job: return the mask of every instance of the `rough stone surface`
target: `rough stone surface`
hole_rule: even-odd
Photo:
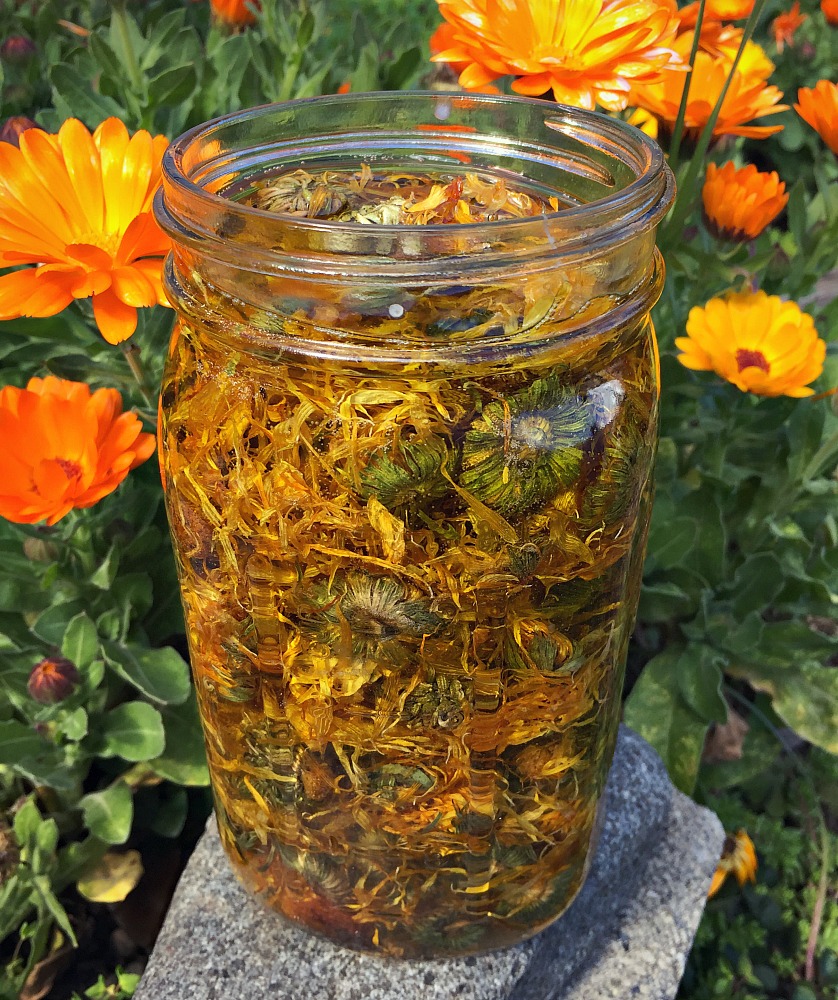
[[[673,788],[657,755],[639,736],[622,727],[608,784],[605,820],[589,876],[575,903],[557,923],[524,944],[484,956],[441,961],[403,962],[363,955],[327,943],[279,920],[240,887],[224,855],[212,819],[185,871],[135,1000],[446,1000],[673,1000],[722,846],[723,832],[718,819]]]

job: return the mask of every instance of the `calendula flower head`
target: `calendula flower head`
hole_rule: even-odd
[[[255,23],[256,18],[253,9],[261,9],[261,4],[256,0],[210,0],[211,9],[216,18],[227,26],[234,28],[243,28]]]
[[[56,135],[31,127],[19,135],[19,147],[0,142],[0,267],[31,265],[0,277],[0,319],[54,316],[76,299],[91,298],[97,327],[109,343],[116,344],[131,336],[137,325],[137,308],[166,303],[161,283],[162,261],[171,244],[152,216],[152,200],[160,181],[162,156],[167,144],[166,138],[139,131],[131,137],[121,121],[110,117],[92,133],[77,119],[66,120]]]
[[[800,13],[799,0],[795,0],[790,9],[777,16],[772,22],[771,30],[778,52],[783,52],[785,45],[792,45],[796,31],[806,20],[808,15]]]
[[[8,143],[17,147],[20,141],[20,136],[26,131],[32,128],[39,128],[36,122],[26,116],[13,116],[6,119],[0,127],[0,142]]]
[[[625,109],[632,81],[658,81],[671,66],[683,66],[672,47],[678,24],[674,5],[667,0],[438,0],[441,13],[452,28],[445,33],[451,44],[432,57],[436,61],[465,64],[458,81],[467,90],[484,89],[500,76],[516,76],[511,88],[520,95],[539,96],[550,91],[558,102],[588,109],[598,104],[610,111]]]
[[[720,56],[725,58],[732,64],[740,47],[744,30],[734,25],[710,21],[704,21],[702,27],[699,42],[699,48],[713,56]],[[761,46],[749,39],[745,45],[736,70],[744,76],[767,81],[776,68]],[[676,51],[688,61],[694,36],[694,30],[688,30],[679,35],[675,44]]]
[[[820,8],[825,18],[830,25],[838,26],[838,0],[821,0]]]
[[[754,845],[747,833],[743,830],[738,830],[735,835],[726,837],[721,858],[713,877],[710,889],[708,893],[708,898],[714,896],[719,890],[730,874],[735,875],[740,886],[744,885],[746,881],[756,881],[757,861]]]
[[[763,76],[751,70],[747,73],[737,66],[713,129],[713,136],[736,135],[752,138],[761,138],[782,130],[783,125],[761,126],[748,124],[754,119],[778,113],[787,109],[786,105],[779,104],[783,95],[774,85],[767,85]],[[686,133],[696,139],[707,125],[711,113],[731,71],[732,61],[725,55],[712,56],[709,52],[698,50],[695,58],[684,122]],[[633,102],[651,112],[663,123],[671,128],[676,121],[685,83],[685,75],[668,72],[660,83],[634,85],[632,92]]]
[[[742,391],[764,396],[811,396],[815,391],[807,386],[822,373],[826,349],[824,341],[819,338],[811,316],[802,312],[796,303],[758,292],[730,292],[725,297],[712,299],[703,307],[695,307],[690,311],[687,323],[687,337],[676,338],[675,343],[681,353],[677,358],[685,367],[699,371],[713,371]]]
[[[704,22],[719,21],[733,21],[746,19],[751,13],[756,0],[705,0]],[[699,0],[695,1],[679,10],[678,16],[682,26],[687,28],[696,26],[700,4]]]
[[[754,239],[778,216],[789,200],[784,185],[776,172],[764,173],[751,164],[739,169],[730,161],[719,167],[713,163],[708,164],[706,177],[702,192],[705,222],[709,230],[720,239],[736,242],[744,242]]]
[[[838,155],[838,85],[826,80],[820,80],[813,89],[801,88],[798,92],[798,102],[794,106],[800,117],[816,130],[821,138],[832,151]]]
[[[17,523],[33,523],[44,520],[51,526],[73,509],[90,507],[115,489],[131,470],[149,458],[155,449],[155,435],[143,432],[140,419],[132,412],[123,413],[121,396],[116,389],[104,388],[92,392],[87,384],[49,377],[31,379],[25,389],[9,386],[0,389],[0,516]]]
[[[43,659],[32,669],[27,684],[28,695],[41,704],[53,704],[63,701],[72,694],[80,679],[78,671],[74,664],[64,657],[55,655]]]

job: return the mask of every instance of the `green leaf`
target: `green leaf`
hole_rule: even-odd
[[[32,627],[32,632],[39,638],[53,646],[61,646],[70,621],[85,610],[85,602],[79,598],[68,602],[53,604],[41,613]]]
[[[68,712],[59,720],[58,724],[60,732],[69,740],[76,742],[82,739],[87,735],[88,729],[88,717],[87,712],[83,707],[80,707]]]
[[[119,564],[119,550],[116,545],[112,545],[108,551],[103,561],[94,572],[90,575],[90,582],[99,589],[106,590],[110,589],[115,579]]]
[[[103,641],[103,647],[108,663],[117,673],[153,701],[163,704],[181,704],[188,698],[191,688],[189,666],[172,647],[153,649],[138,647],[127,647],[111,641]]]
[[[721,667],[724,661],[720,655],[710,647],[697,644],[690,644],[681,653],[676,666],[679,690],[684,700],[700,718],[708,722],[724,723],[728,716],[728,706],[722,695],[723,674]]]
[[[687,558],[694,549],[698,532],[698,523],[692,517],[677,516],[670,520],[653,516],[648,551],[655,568],[665,570],[672,568],[686,562]]]
[[[673,582],[662,581],[658,583],[644,584],[641,595],[638,617],[641,621],[651,623],[662,623],[687,617],[694,611],[695,603],[688,594]]]
[[[149,81],[149,101],[151,105],[157,107],[180,104],[187,100],[193,93],[197,84],[197,78],[195,67],[191,65],[184,65],[164,70]]]
[[[32,727],[16,720],[8,720],[0,723],[0,764],[9,764],[14,765],[25,758],[34,757],[43,752],[46,747],[45,743]]]
[[[152,706],[144,702],[134,701],[117,706],[103,717],[100,733],[103,744],[103,756],[117,755],[130,762],[148,761],[158,757],[163,753],[165,746],[165,736],[163,722],[159,712]]]
[[[83,77],[76,66],[61,63],[54,66],[49,73],[54,105],[59,114],[64,118],[77,117],[83,120],[90,128],[96,126],[110,116],[125,118],[125,109],[111,98],[95,93],[90,86],[83,82]]]
[[[777,666],[761,661],[754,664],[737,664],[729,667],[728,672],[737,677],[747,680],[752,687],[767,693],[772,697],[772,708],[794,731],[810,742],[834,754],[838,754],[838,669],[811,662],[796,662],[787,666]]]
[[[125,782],[117,781],[108,788],[100,792],[91,793],[83,797],[79,804],[82,810],[85,823],[91,834],[108,844],[117,845],[125,843],[130,833],[133,816],[133,798],[131,790]]]
[[[687,703],[681,694],[678,675],[678,664],[683,651],[683,647],[674,647],[661,653],[646,664],[625,705],[624,721],[651,744],[661,756],[676,787],[689,795],[693,790],[698,772],[701,754],[708,725]]]
[[[97,656],[99,649],[99,641],[96,626],[84,611],[71,619],[63,635],[61,646],[61,653],[81,670],[85,670]]]
[[[193,693],[186,703],[176,708],[163,709],[163,715],[166,734],[166,752],[150,763],[157,774],[178,784],[190,786],[204,786],[210,783],[206,760],[206,751],[195,698]]]
[[[763,612],[769,607],[783,589],[785,581],[781,561],[772,553],[761,552],[751,557],[737,570],[732,586],[733,598],[733,613],[737,618],[742,619],[752,612]]]
[[[41,907],[50,914],[75,947],[77,947],[78,943],[66,912],[53,892],[49,879],[46,875],[37,875],[33,878],[32,883],[40,899]]]
[[[43,820],[33,798],[29,797],[14,815],[13,828],[16,840],[21,848],[26,847],[33,849],[36,842],[37,831]]]

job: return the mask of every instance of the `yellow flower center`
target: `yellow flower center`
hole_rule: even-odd
[[[771,372],[769,363],[762,352],[754,350],[740,349],[736,353],[736,360],[739,372],[742,372],[745,368],[752,367],[758,368],[767,374]]]

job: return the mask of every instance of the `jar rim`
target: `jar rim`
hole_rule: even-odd
[[[220,260],[237,258],[245,247],[250,269],[268,273],[303,269],[312,277],[338,272],[348,278],[373,271],[406,277],[418,275],[444,257],[454,257],[469,274],[509,266],[511,257],[532,267],[568,264],[602,254],[657,226],[674,198],[674,180],[659,145],[637,128],[607,115],[530,98],[456,92],[386,91],[312,97],[236,111],[194,127],[173,141],[163,158],[163,184],[154,203],[157,220],[175,242]],[[555,176],[557,191],[567,191],[571,207],[517,219],[459,224],[403,225],[368,225],[272,213],[233,200],[229,193],[280,165],[285,169],[321,163],[345,149],[359,166],[366,151],[379,164],[390,144],[397,144],[402,156],[416,156],[414,166],[465,174],[468,160],[485,173],[487,157],[499,159],[501,175],[540,181],[548,192]],[[321,121],[343,123],[329,129],[315,127]],[[579,192],[603,195],[586,202]]]

